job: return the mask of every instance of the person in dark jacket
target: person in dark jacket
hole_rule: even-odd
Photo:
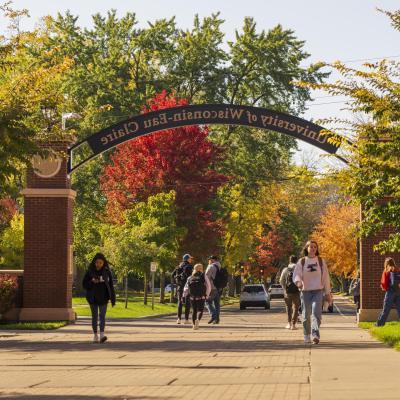
[[[113,307],[115,304],[116,298],[113,283],[112,275],[107,261],[105,257],[102,253],[97,253],[94,257],[83,279],[83,286],[86,291],[86,298],[90,306],[92,315],[92,326],[94,335],[93,342],[96,343],[104,343],[107,339],[104,333],[105,329],[105,320],[108,303],[110,300]],[[100,341],[98,335],[98,319],[100,319]]]
[[[193,257],[189,254],[185,254],[183,257],[183,262],[173,271],[172,276],[173,281],[177,284],[177,289],[178,307],[177,324],[181,324],[181,318],[182,314],[183,304],[185,304],[185,324],[189,324],[190,307],[191,307],[190,296],[184,296],[184,289],[187,279],[192,275],[193,269]]]

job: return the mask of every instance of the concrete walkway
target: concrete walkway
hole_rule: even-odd
[[[54,332],[15,333],[0,330],[0,398],[15,399],[77,399],[81,400],[122,399],[224,399],[235,400],[250,399],[293,400],[364,399],[400,399],[400,388],[396,379],[400,361],[399,353],[371,339],[368,333],[357,328],[354,323],[353,309],[344,299],[335,302],[343,314],[324,315],[321,345],[315,346],[303,345],[302,331],[288,331],[284,329],[285,319],[282,300],[274,300],[271,310],[253,310],[239,311],[237,307],[224,309],[221,326],[207,326],[206,322],[199,331],[192,331],[191,326],[177,326],[173,317],[132,320],[114,320],[108,327],[109,342],[103,345],[90,343],[91,337],[88,319]]]

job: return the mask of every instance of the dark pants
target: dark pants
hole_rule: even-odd
[[[191,304],[193,309],[192,312],[192,318],[193,324],[195,323],[196,319],[200,321],[202,317],[204,309],[205,301],[204,299],[200,299],[196,300],[191,300]]]
[[[357,306],[357,312],[360,308],[360,295],[355,295],[354,298],[354,302]]]
[[[185,305],[185,320],[187,320],[189,319],[190,311],[190,300],[189,296],[185,297],[183,297],[183,288],[179,288],[177,289],[178,303],[178,318],[181,319],[182,313],[183,305]]]
[[[383,309],[379,317],[377,322],[377,326],[384,326],[388,317],[393,304],[395,304],[398,315],[399,320],[400,318],[400,295],[396,295],[393,290],[390,290],[385,293],[383,308]]]
[[[93,332],[97,334],[98,316],[100,319],[100,332],[104,332],[105,328],[105,320],[107,308],[107,304],[100,305],[98,304],[90,304],[91,311],[92,315],[92,324]]]
[[[300,294],[298,293],[287,293],[285,297],[285,301],[288,318],[288,322],[294,325],[297,323],[299,313],[300,301]]]
[[[214,289],[213,290],[210,296],[206,301],[208,309],[212,319],[216,321],[219,321],[220,317],[220,294],[218,290]]]

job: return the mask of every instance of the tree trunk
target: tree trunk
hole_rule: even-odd
[[[165,272],[166,271],[162,270],[160,272],[160,303],[163,304],[165,303]]]
[[[144,275],[144,303],[142,304],[147,305],[148,297],[148,276],[146,272]]]
[[[235,276],[232,274],[229,275],[228,288],[228,294],[231,298],[232,297],[235,295]]]
[[[126,274],[125,277],[125,309],[129,308],[128,307],[128,274]]]

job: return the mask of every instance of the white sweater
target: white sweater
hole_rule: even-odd
[[[318,261],[318,257],[310,258],[305,256],[305,263],[303,267],[300,259],[296,265],[293,276],[293,281],[296,283],[301,281],[303,286],[302,291],[320,290],[322,289],[326,294],[331,292],[331,286],[329,274],[326,263],[323,259],[322,262],[322,271]]]

